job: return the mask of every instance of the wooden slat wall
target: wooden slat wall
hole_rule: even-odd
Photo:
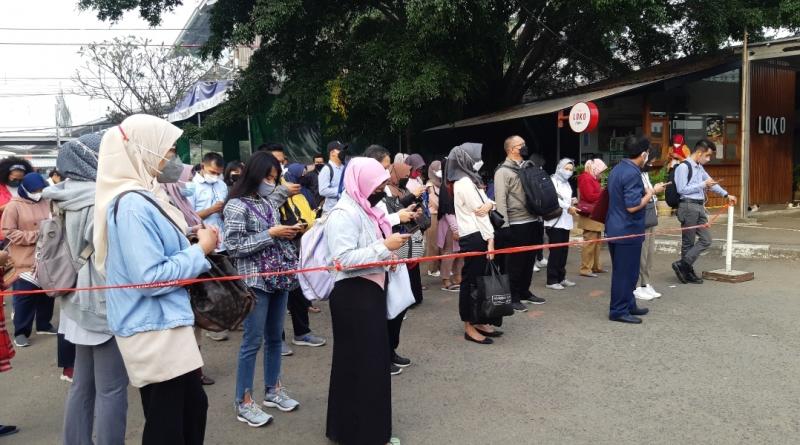
[[[719,164],[717,165],[711,164],[704,167],[709,175],[716,180],[720,181],[720,185],[729,193],[735,196],[740,196],[741,188],[741,175],[740,164]],[[720,206],[724,204],[724,200],[711,192],[707,192],[708,201],[707,206]]]
[[[792,177],[795,104],[796,72],[783,66],[778,62],[752,63],[751,109],[750,203],[765,204],[785,203],[792,199]],[[758,116],[786,117],[786,132],[779,136],[758,134]]]

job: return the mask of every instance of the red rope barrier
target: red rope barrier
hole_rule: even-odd
[[[566,247],[644,237],[709,227],[722,215],[727,206],[723,206],[720,212],[714,215],[710,221],[706,223],[692,226],[654,231],[650,234],[645,233],[570,242],[512,247],[485,252],[466,252],[416,258],[391,260],[347,266],[343,266],[336,260],[332,266],[298,269],[289,271],[269,272],[221,277],[184,279],[161,282],[134,284],[109,285],[90,287],[19,291],[7,290],[0,292],[0,298],[15,295],[30,295],[51,292],[68,293],[80,291],[99,291],[117,289],[144,289],[168,287],[180,287],[193,284],[211,281],[226,281],[241,280],[254,277],[266,277],[273,276],[363,269],[404,264],[416,264],[446,259],[486,255],[490,253],[495,255],[519,253],[554,248]]]

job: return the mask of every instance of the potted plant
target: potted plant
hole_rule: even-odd
[[[659,216],[671,216],[673,210],[667,203],[665,199],[665,193],[660,193],[657,197],[658,199],[657,204],[657,211]],[[654,184],[667,181],[669,176],[669,168],[667,164],[663,168],[657,171],[652,171],[649,173],[651,182]]]

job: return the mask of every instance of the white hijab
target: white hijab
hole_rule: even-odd
[[[128,117],[117,127],[109,129],[103,136],[99,151],[96,200],[95,205],[93,242],[95,250],[95,262],[98,270],[104,274],[108,247],[107,212],[116,197],[125,191],[140,190],[152,193],[160,206],[185,232],[186,222],[180,210],[171,205],[168,196],[156,180],[157,168],[163,158],[182,134],[182,130],[164,120],[154,116],[140,114]]]

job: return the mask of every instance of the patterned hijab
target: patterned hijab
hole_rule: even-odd
[[[56,166],[59,172],[66,178],[77,181],[90,182],[95,182],[97,177],[97,169],[100,145],[103,133],[101,131],[80,136],[79,138],[66,143],[59,149]]]

